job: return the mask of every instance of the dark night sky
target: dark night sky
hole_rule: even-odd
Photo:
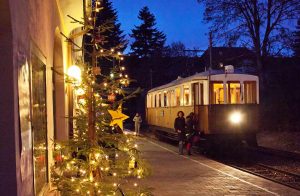
[[[121,23],[121,27],[125,34],[129,34],[134,25],[139,25],[140,23],[139,19],[137,18],[139,10],[144,6],[148,6],[151,12],[155,15],[158,29],[164,32],[167,36],[167,45],[175,41],[180,41],[184,43],[187,48],[191,49],[195,47],[202,49],[206,49],[208,44],[208,36],[206,35],[208,31],[208,27],[203,23],[202,19],[203,13],[203,9],[202,5],[195,0],[112,0],[114,8],[118,11],[118,18]],[[126,38],[130,40],[129,36]],[[130,47],[126,50],[128,51]]]

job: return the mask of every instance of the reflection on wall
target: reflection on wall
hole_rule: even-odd
[[[32,90],[31,88],[32,94],[32,128],[33,132],[34,158],[34,180],[35,194],[37,195],[43,188],[47,182],[47,150],[47,127],[46,104],[46,65],[33,53],[31,58],[32,80]]]
[[[21,134],[21,161],[20,166],[21,170],[22,190],[23,195],[33,195],[33,181],[32,174],[33,176],[32,159],[32,134],[30,116],[30,89],[29,78],[30,80],[29,67],[27,61],[24,63],[22,62],[19,69],[18,80],[18,85],[19,107],[20,128]]]

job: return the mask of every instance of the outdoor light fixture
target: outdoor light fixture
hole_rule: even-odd
[[[67,71],[67,75],[72,78],[76,80],[77,82],[81,82],[81,70],[78,66],[74,65],[73,65],[69,67]]]
[[[240,112],[234,111],[236,112],[231,113],[229,117],[230,122],[233,124],[240,124],[242,120],[242,114]]]

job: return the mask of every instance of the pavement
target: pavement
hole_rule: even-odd
[[[222,195],[275,195],[300,196],[300,191],[282,185],[233,168],[200,155],[184,156],[177,154],[177,147],[149,138],[144,137],[138,142],[142,152],[142,156],[150,163],[153,175],[141,181],[141,184],[150,188],[153,188],[153,194],[159,196],[186,196],[195,195],[199,196]]]

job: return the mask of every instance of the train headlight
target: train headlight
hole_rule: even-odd
[[[242,121],[242,114],[239,112],[234,112],[230,114],[229,119],[232,124],[240,124]]]

